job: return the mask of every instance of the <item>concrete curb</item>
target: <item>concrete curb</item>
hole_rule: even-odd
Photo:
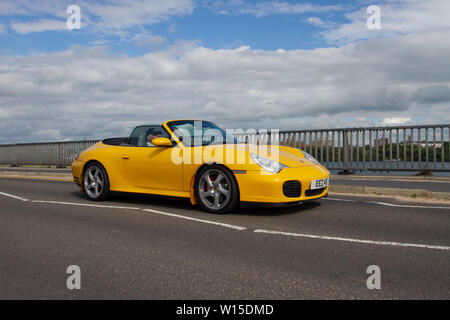
[[[392,188],[362,186],[333,185],[330,185],[329,190],[330,192],[341,193],[357,194],[376,195],[384,195],[399,196],[415,198],[430,198],[446,200],[450,200],[450,193],[446,192],[438,192],[430,191],[423,189]]]
[[[333,193],[350,194],[376,195],[395,196],[399,196],[413,198],[423,198],[445,200],[450,200],[450,192],[436,192],[423,189],[390,188],[379,187],[359,186],[338,185],[330,184],[329,191]],[[51,174],[47,173],[23,172],[0,172],[0,178],[10,178],[27,179],[42,180],[65,181],[73,181],[72,175],[67,173],[55,173]]]
[[[378,181],[382,180],[397,181],[405,181],[426,182],[450,182],[450,176],[395,176],[387,175],[383,176],[351,175],[331,175],[331,181],[336,180],[371,180]]]
[[[73,178],[71,174],[61,173],[48,174],[48,173],[23,172],[22,172],[0,172],[0,178],[6,178],[25,179],[42,180],[65,181],[73,181]]]

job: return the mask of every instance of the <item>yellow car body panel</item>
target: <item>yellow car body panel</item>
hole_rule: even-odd
[[[72,164],[72,172],[76,183],[78,180],[81,186],[83,177],[82,176],[84,165],[90,161],[97,161],[104,167],[108,175],[111,191],[152,194],[156,194],[181,197],[190,197],[189,189],[182,191],[182,165],[176,165],[171,162],[171,148],[157,147],[152,148],[148,147],[126,147],[105,145],[102,141],[95,145],[83,152]]]
[[[305,192],[310,186],[312,180],[328,178],[330,174],[326,168],[321,165],[306,159],[301,150],[283,146],[257,146],[245,144],[231,144],[187,147],[182,144],[170,129],[166,121],[163,125],[175,142],[175,146],[145,147],[110,145],[100,142],[81,153],[72,165],[72,171],[75,183],[82,187],[83,183],[83,170],[86,164],[91,161],[97,161],[104,167],[108,175],[111,191],[162,195],[189,198],[195,205],[194,186],[195,177],[200,168],[211,163],[222,164],[234,174],[239,188],[240,201],[251,202],[276,203],[299,202],[305,200],[320,198],[327,194],[328,187],[324,188],[323,192],[309,196]],[[275,160],[287,166],[277,173],[271,173],[262,168],[250,159],[250,153],[256,150],[269,159]],[[301,193],[299,197],[286,197],[283,192],[283,183],[290,180],[297,180],[301,182]],[[173,161],[174,153],[179,161]]]

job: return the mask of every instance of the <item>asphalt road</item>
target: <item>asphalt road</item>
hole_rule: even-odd
[[[0,178],[0,299],[270,299],[450,299],[450,207],[443,205],[418,205],[374,198],[348,197],[333,197],[288,208],[273,209],[261,208],[243,208],[235,213],[221,216],[204,213],[183,200],[148,196],[119,194],[107,202],[95,203],[85,200],[74,183]],[[68,290],[66,286],[67,275],[66,270],[69,265],[78,265],[81,270],[81,290]],[[368,290],[366,268],[371,265],[379,265],[381,272],[381,289]]]
[[[372,187],[395,188],[420,189],[437,192],[450,192],[450,180],[444,181],[422,181],[408,180],[408,176],[405,176],[404,179],[394,179],[388,176],[384,176],[384,179],[369,179],[362,177],[358,177],[358,175],[346,176],[331,176],[331,183],[335,185],[362,186]],[[19,167],[0,167],[0,172],[7,172],[44,173],[48,174],[59,173],[71,174],[71,168],[41,168]]]

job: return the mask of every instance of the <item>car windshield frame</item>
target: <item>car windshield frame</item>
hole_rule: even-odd
[[[175,120],[165,123],[175,137],[186,147],[204,146],[213,145],[236,144],[241,144],[236,137],[227,133],[224,129],[218,126],[214,123],[210,121],[202,120]],[[206,130],[216,130],[214,131],[220,134],[221,139],[217,140],[215,138],[211,140],[204,140]],[[180,141],[180,136],[176,134],[181,130],[186,130],[192,138],[188,141],[183,137]],[[200,133],[200,131],[197,124],[201,124],[201,144],[199,140],[194,138]]]

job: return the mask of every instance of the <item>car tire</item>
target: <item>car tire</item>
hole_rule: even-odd
[[[198,202],[203,209],[208,212],[218,214],[223,214],[228,213],[237,208],[240,199],[237,181],[231,172],[223,166],[214,164],[215,165],[210,165],[203,168],[197,173],[195,184],[195,192]]]
[[[92,162],[87,164],[83,172],[83,190],[86,195],[90,200],[95,201],[104,201],[108,197],[110,192],[109,179],[105,169],[100,163],[96,162]]]

